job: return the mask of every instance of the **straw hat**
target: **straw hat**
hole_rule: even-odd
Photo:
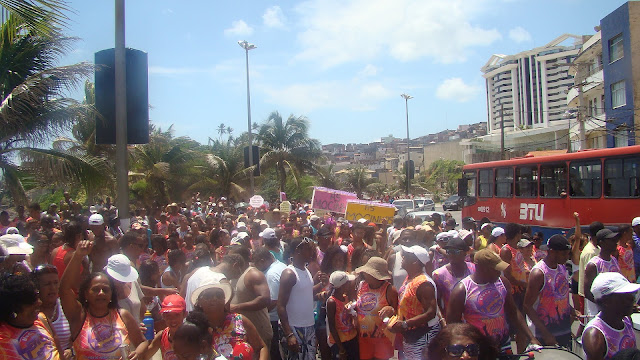
[[[354,273],[358,274],[363,272],[370,275],[378,280],[391,280],[391,275],[388,269],[387,261],[379,257],[371,257],[366,264],[356,269]]]

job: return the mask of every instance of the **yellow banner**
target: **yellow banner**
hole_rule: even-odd
[[[360,201],[349,201],[347,204],[345,218],[349,221],[355,222],[362,218],[366,219],[368,222],[372,222],[378,224],[382,223],[383,219],[387,219],[388,224],[392,223],[395,212],[395,207],[387,205],[382,205],[379,203]]]

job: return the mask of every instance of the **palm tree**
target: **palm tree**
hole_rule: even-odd
[[[378,181],[370,176],[370,171],[366,167],[362,166],[347,169],[346,174],[345,183],[348,189],[356,193],[358,198],[362,199],[362,195],[366,188],[371,184],[372,184]]]
[[[317,182],[318,186],[334,189],[337,189],[339,186],[339,180],[336,175],[334,171],[334,164],[330,164],[330,165],[326,167],[322,166],[318,166],[316,169],[317,175]]]
[[[218,131],[220,138],[226,131],[226,127],[224,123],[221,123],[217,128],[217,133]]]
[[[260,166],[265,169],[272,167],[275,168],[279,186],[279,191],[284,191],[286,185],[287,175],[291,176],[294,182],[298,186],[301,173],[308,171],[315,173],[316,169],[315,163],[322,155],[320,144],[317,140],[308,137],[309,120],[302,116],[296,117],[291,114],[285,122],[278,112],[272,112],[264,123],[260,126],[257,138],[263,154],[260,160]]]
[[[213,141],[209,146],[205,154],[205,164],[202,168],[202,172],[199,178],[201,179],[189,187],[189,191],[200,191],[208,193],[212,192],[220,196],[228,196],[237,201],[248,195],[245,188],[249,175],[250,169],[244,169],[243,147],[232,139],[226,140],[228,142],[217,141]]]
[[[27,200],[21,180],[29,165],[41,160],[58,169],[58,176],[86,182],[95,177],[97,164],[86,158],[69,156],[56,150],[40,149],[36,146],[45,144],[69,128],[73,120],[86,114],[87,107],[64,95],[67,90],[77,88],[93,71],[93,67],[87,63],[56,67],[57,60],[66,53],[74,39],[62,36],[52,24],[48,32],[40,16],[48,10],[36,11],[24,1],[0,1],[0,5],[9,2],[7,7],[11,12],[22,4],[26,12],[18,13],[10,12],[9,18],[0,28],[0,95],[2,99],[0,106],[0,167],[5,182],[15,202],[24,204]],[[15,154],[22,156],[23,166],[17,166]],[[32,170],[40,169],[40,174],[45,173],[46,168],[33,165]],[[62,21],[59,15],[49,15]]]

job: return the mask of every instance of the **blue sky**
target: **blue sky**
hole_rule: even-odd
[[[564,33],[592,35],[600,19],[624,3],[620,0],[538,0],[310,0],[306,1],[128,0],[126,6],[126,46],[148,52],[150,117],[153,123],[165,128],[173,123],[176,136],[188,136],[205,144],[209,137],[217,138],[216,127],[221,123],[233,127],[235,136],[247,128],[245,53],[236,41],[246,39],[258,47],[249,53],[251,88],[252,121],[260,123],[275,109],[283,115],[304,115],[311,121],[310,135],[324,143],[371,142],[389,134],[406,137],[404,100],[399,95],[406,92],[415,98],[408,101],[411,138],[486,120],[485,86],[480,69],[494,53],[511,54],[545,44]],[[69,3],[74,10],[67,33],[80,38],[62,64],[93,60],[96,51],[114,46],[114,0],[74,0]]]

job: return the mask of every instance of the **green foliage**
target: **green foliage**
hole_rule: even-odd
[[[454,160],[441,159],[432,163],[420,177],[422,180],[425,188],[435,195],[441,196],[457,193],[457,180],[462,177],[462,167],[465,162]]]

